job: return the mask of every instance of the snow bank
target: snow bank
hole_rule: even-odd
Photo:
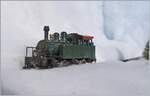
[[[111,43],[111,46],[113,46],[119,50],[123,54],[124,58],[130,58],[132,57],[141,56],[141,54],[145,45],[148,40],[149,36],[149,28],[150,24],[149,22],[150,20],[149,1],[138,1],[140,2],[134,1],[108,1],[110,2],[105,1],[103,6],[104,24],[104,31],[103,31],[106,37],[109,41],[109,43],[106,43],[106,45],[110,45],[108,44]]]
[[[150,69],[150,67],[147,61],[134,61],[126,63],[118,62],[114,62],[91,64],[75,65],[67,67],[50,69],[44,70],[24,70],[20,71],[12,70],[4,71],[2,76],[4,81],[3,82],[4,86],[3,87],[3,94],[10,95],[17,95],[37,95],[64,96],[84,96],[82,95],[91,96],[91,95],[98,96],[149,96],[150,92],[149,91]]]

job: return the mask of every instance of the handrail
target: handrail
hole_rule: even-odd
[[[26,47],[26,57],[28,57],[28,49],[32,49],[32,56],[33,54],[33,49],[37,47]]]

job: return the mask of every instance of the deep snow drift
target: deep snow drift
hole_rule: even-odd
[[[121,62],[114,62],[90,64],[76,65],[69,66],[67,67],[57,68],[42,70],[34,70],[36,69],[28,70],[21,70],[23,71],[12,70],[4,71],[3,74],[3,80],[4,78],[3,84],[6,86],[3,86],[3,94],[10,95],[16,94],[21,95],[39,95],[60,96],[111,96],[149,96],[150,94],[149,88],[150,74],[150,66],[147,61],[143,60],[138,60],[140,61],[134,61],[125,63]]]
[[[149,12],[150,7],[149,2],[139,1],[140,2],[132,1],[110,1],[108,2],[102,2],[104,3],[103,6],[103,21],[104,19],[103,25],[104,31],[103,31],[107,39],[105,43],[108,47],[108,45],[112,47],[117,49],[122,55],[123,56],[118,59],[134,57],[136,56],[140,56],[143,50],[140,50],[144,48],[145,44],[149,37],[150,25],[149,20],[150,22],[150,10]],[[103,42],[100,42],[100,44],[103,44]],[[107,58],[106,56],[105,58]]]
[[[128,62],[130,63],[113,62],[116,60],[139,56],[141,56],[146,43],[148,39],[149,25],[149,5],[149,1],[125,1],[121,2],[117,1],[112,2],[92,1],[61,1],[57,2],[53,1],[40,1],[36,2],[32,1],[12,1],[2,1],[1,10],[1,50],[2,62],[1,69],[3,92],[5,94],[40,94],[42,93],[54,95],[74,95],[78,94],[83,95],[88,95],[85,93],[91,94],[107,96],[112,96],[111,93],[115,96],[144,96],[148,95],[148,85],[149,65],[144,63],[147,61]],[[51,25],[51,32],[59,32],[63,31],[72,32],[77,32],[81,34],[89,35],[93,35],[95,37],[94,40],[96,47],[96,55],[98,62],[111,61],[113,63],[100,63],[88,65],[71,66],[66,68],[58,68],[50,70],[20,70],[24,63],[25,49],[26,46],[35,46],[37,42],[44,37],[43,26],[46,25]]]

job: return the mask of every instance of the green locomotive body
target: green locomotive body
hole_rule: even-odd
[[[61,55],[63,59],[74,59],[72,58],[79,59],[88,59],[95,60],[95,46],[81,45],[64,45],[63,47],[62,45],[61,51]]]
[[[78,64],[91,63],[94,61],[96,61],[95,52],[95,45],[94,45],[92,40],[93,38],[93,36],[86,36],[80,35],[76,33],[72,33],[68,34],[65,32],[61,32],[60,36],[59,33],[50,34],[50,39],[48,39],[48,34],[49,28],[50,27],[46,26],[44,28],[45,33],[45,37],[44,40],[39,41],[36,47],[28,47],[26,49],[25,65],[24,68],[50,68],[62,66],[65,66],[73,64]],[[27,56],[29,48],[32,48],[32,56],[30,57]]]

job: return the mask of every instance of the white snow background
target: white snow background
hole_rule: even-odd
[[[149,1],[81,1],[19,1],[1,1],[1,61],[1,68],[2,90],[2,94],[9,95],[24,95],[33,94],[61,96],[64,95],[73,95],[112,96],[149,96],[148,87],[150,78],[148,78],[149,74],[149,69],[150,67],[147,61],[141,60],[136,62],[134,61],[126,63],[123,63],[117,60],[134,57],[141,56],[144,49],[146,43],[149,37],[149,23],[150,19],[149,6]],[[97,63],[95,64],[76,65],[62,68],[58,68],[45,70],[23,70],[21,69],[24,63],[25,49],[26,46],[36,46],[37,42],[44,37],[43,26],[46,25],[50,25],[51,31],[50,29],[50,33],[66,31],[70,33],[75,32],[85,35],[90,35],[94,36],[94,42],[96,46],[96,53]]]

